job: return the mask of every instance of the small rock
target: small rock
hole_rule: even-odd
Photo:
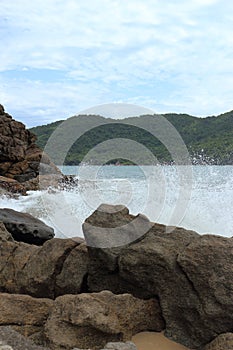
[[[233,333],[227,333],[219,335],[217,338],[216,338],[210,343],[204,347],[204,350],[232,350],[233,348]]]
[[[113,343],[114,342],[110,343],[106,344],[106,345],[104,349],[109,350],[137,350],[137,349],[134,343],[133,342],[129,342],[123,343],[121,342]]]

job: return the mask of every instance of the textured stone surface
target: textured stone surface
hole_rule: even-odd
[[[233,348],[233,333],[225,333],[227,334],[222,334],[220,335],[209,344],[205,346],[203,350],[232,350]]]
[[[0,186],[12,192],[14,192],[25,194],[25,190],[24,183],[27,182],[27,189],[36,189],[36,182],[38,189],[39,179],[39,173],[42,175],[50,175],[51,180],[54,175],[58,175],[62,179],[61,171],[50,161],[48,157],[43,156],[43,163],[41,163],[43,153],[36,144],[36,136],[25,128],[24,124],[13,119],[9,114],[5,113],[3,106],[1,104],[0,123],[0,132],[1,136],[0,141],[0,176],[5,177],[0,180]],[[5,179],[12,179],[16,182],[12,182]],[[29,181],[33,179],[32,183]]]
[[[132,293],[137,296],[142,297],[150,296],[145,289],[139,289],[137,285],[125,280],[119,274],[119,270],[118,261],[120,253],[128,246],[130,242],[135,240],[135,236],[137,241],[143,238],[145,234],[141,235],[135,227],[135,216],[129,214],[128,208],[121,206],[114,206],[102,204],[90,217],[86,219],[83,228],[84,235],[88,245],[89,262],[88,267],[88,287],[90,291],[97,292],[105,289],[110,290],[114,293]],[[151,226],[149,222],[144,216],[138,216],[137,218],[141,225],[146,225],[145,232],[147,232],[149,223],[149,227]],[[124,246],[118,246],[120,242],[128,242]],[[102,227],[107,229],[106,233],[101,232]],[[118,236],[115,241],[114,236]],[[128,229],[130,232],[128,235]],[[115,247],[115,243],[118,245]]]
[[[11,234],[14,240],[32,244],[42,245],[46,241],[54,237],[54,230],[40,220],[26,213],[22,213],[11,209],[0,209],[0,221],[2,221],[7,229]]]
[[[41,297],[55,298],[56,278],[60,273],[62,269],[64,262],[69,255],[72,250],[77,246],[76,242],[70,239],[59,239],[55,238],[47,242],[31,255],[24,268],[24,269],[18,272],[17,281],[20,288],[20,293],[27,294],[37,297]],[[69,280],[67,282],[69,285]]]
[[[0,246],[0,291],[2,292],[26,294],[37,297],[45,297],[54,299],[57,295],[70,293],[72,292],[77,293],[83,291],[85,278],[87,271],[86,263],[87,261],[87,251],[84,244],[76,240],[68,239],[58,239],[54,238],[40,247],[33,245],[29,245],[25,243],[11,242],[2,242]]]
[[[9,178],[2,176],[0,176],[0,190],[6,192],[2,194],[8,195],[11,194],[19,194],[26,195],[26,191],[25,186],[21,184],[17,181],[15,179]]]
[[[4,224],[2,224],[4,223],[0,221],[0,242],[13,241],[13,239],[11,235],[7,230]]]
[[[55,292],[56,296],[60,295],[69,294],[77,294],[82,291],[86,291],[85,281],[87,274],[88,256],[86,244],[82,243],[75,247],[70,253],[67,258],[64,262],[60,274],[56,276],[56,281]]]
[[[14,350],[50,350],[47,348],[35,345],[32,341],[14,330],[9,326],[4,326],[0,327],[0,344],[7,344],[1,346],[7,346],[13,349]],[[6,348],[1,350],[11,350]]]
[[[24,335],[30,336],[35,333],[43,332],[44,323],[47,319],[53,305],[53,300],[42,298],[44,299],[33,298],[27,295],[7,294],[0,293],[0,326],[6,325],[10,326]]]
[[[109,342],[111,343],[107,343],[103,349],[100,350],[137,350],[137,349],[134,343],[130,342]],[[84,350],[86,349],[74,348],[71,350]]]
[[[115,295],[108,291],[97,293],[74,295],[66,295],[56,298],[54,307],[45,327],[48,340],[51,348],[56,350],[67,349],[74,347],[99,349],[105,345],[109,341],[122,341],[130,340],[132,335],[144,330],[154,330],[161,331],[164,327],[164,323],[160,313],[160,308],[156,299],[144,300],[138,299],[129,294]]]
[[[179,228],[174,229],[171,233],[166,233],[166,226],[155,224],[148,232],[136,241],[123,247],[103,249],[89,247],[90,260],[89,267],[88,286],[91,291],[98,291],[105,288],[118,293],[127,291],[141,298],[158,297],[166,324],[166,335],[173,340],[192,348],[200,348],[212,340],[219,334],[233,331],[233,239],[209,235],[201,236],[194,232]],[[110,228],[108,214],[98,211],[85,221],[91,223],[92,227],[99,226]],[[113,206],[111,215],[116,217],[111,221],[123,223],[129,221],[129,214],[125,209],[119,213]],[[90,230],[88,226],[84,225],[85,236],[94,235],[94,229]],[[122,225],[122,234],[127,235],[127,226]],[[131,220],[137,218],[130,216]]]
[[[103,349],[110,350],[137,350],[135,344],[131,342],[121,343],[123,342],[119,342],[117,343],[110,343],[106,344],[105,348]]]

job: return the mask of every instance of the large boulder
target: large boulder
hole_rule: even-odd
[[[6,208],[4,209],[0,209],[0,219],[4,224],[6,228],[11,234],[15,240],[31,244],[41,245],[46,241],[54,237],[54,230],[40,220],[26,213],[22,213],[11,209]]]
[[[151,228],[151,224],[145,216],[140,214],[136,217],[129,214],[129,210],[125,206],[119,205],[115,206],[103,204],[96,209],[91,216],[86,219],[83,228],[84,235],[87,243],[89,256],[88,271],[88,289],[93,292],[98,292],[105,289],[110,290],[114,293],[131,293],[139,297],[149,297],[146,289],[138,288],[138,285],[131,283],[128,279],[127,282],[119,274],[119,268],[118,261],[120,253],[131,243],[142,239],[147,231]]]
[[[45,326],[45,332],[50,347],[55,350],[72,349],[73,347],[99,349],[103,347],[109,341],[122,341],[130,340],[133,335],[144,330],[148,330],[161,331],[164,327],[164,322],[161,316],[159,304],[156,299],[144,300],[138,299],[129,294],[115,295],[108,291],[103,291],[99,293],[92,293],[76,295],[66,295],[59,297],[55,300],[54,306]]]
[[[4,107],[0,104],[0,132],[1,136],[0,143],[0,176],[9,179],[15,180],[15,182],[6,181],[3,178],[0,182],[0,187],[6,188],[11,192],[19,192],[25,195],[25,189],[24,184],[26,183],[27,189],[38,189],[41,180],[38,174],[49,176],[51,180],[55,176],[59,176],[58,183],[63,177],[59,170],[50,160],[36,144],[36,136],[26,129],[25,125],[13,119],[9,114],[5,112]]]
[[[200,236],[195,232],[176,227],[171,233],[167,233],[165,225],[153,224],[148,232],[125,246],[105,248],[103,246],[88,247],[90,255],[88,285],[90,291],[99,291],[103,289],[108,289],[118,293],[129,292],[141,298],[158,297],[166,325],[166,335],[173,340],[194,349],[202,347],[211,341],[219,334],[232,331],[233,319],[233,239],[209,235]],[[97,226],[96,235],[99,236],[98,226],[102,226],[111,230],[110,218],[101,209],[85,221],[93,227],[84,224],[83,228],[87,242],[89,233],[93,242],[94,227]],[[129,215],[126,211],[118,213],[119,209],[113,206],[111,221],[116,222],[118,217],[122,236],[127,236],[128,225],[123,225],[129,219]],[[145,232],[148,225],[145,220]],[[118,231],[112,230],[111,235]],[[138,218],[131,216],[131,220]],[[99,241],[96,237],[95,242]]]

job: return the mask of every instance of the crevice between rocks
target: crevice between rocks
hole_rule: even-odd
[[[74,247],[69,247],[64,251],[63,255],[59,258],[55,267],[54,273],[53,273],[51,277],[52,283],[52,289],[53,299],[56,299],[57,296],[56,293],[57,284],[56,286],[57,280],[57,278],[62,271],[64,264],[66,260],[74,249],[81,244],[77,243]]]
[[[176,259],[176,263],[177,267],[179,270],[183,275],[186,279],[191,287],[192,291],[195,293],[199,300],[200,302],[200,298],[199,293],[195,286],[193,282],[188,275],[181,264],[180,264],[178,259],[180,254],[181,253],[178,253]]]

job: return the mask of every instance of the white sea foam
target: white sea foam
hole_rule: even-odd
[[[0,207],[13,209],[31,214],[54,227],[57,236],[64,237],[83,236],[81,226],[84,221],[96,208],[100,203],[124,204],[129,208],[131,213],[136,214],[140,212],[148,216],[150,220],[172,225],[171,214],[177,205],[180,188],[187,185],[179,181],[179,175],[176,168],[170,166],[141,168],[133,166],[107,166],[98,170],[96,178],[84,179],[80,180],[79,185],[71,190],[59,191],[55,190],[30,192],[27,197],[21,196],[17,199],[9,198],[5,196],[0,196]],[[178,225],[202,233],[208,233],[217,234],[229,237],[233,236],[233,217],[232,213],[233,201],[233,166],[195,166],[192,170],[193,175],[191,191],[187,191],[187,198],[183,199],[185,203]],[[69,174],[77,174],[77,167],[62,167],[63,171]]]

